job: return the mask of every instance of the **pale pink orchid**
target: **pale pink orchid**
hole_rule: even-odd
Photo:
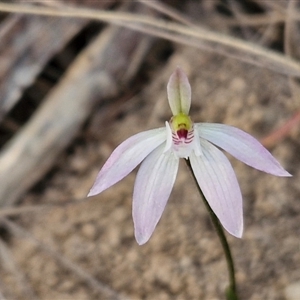
[[[284,170],[276,159],[254,138],[241,130],[231,126],[213,123],[193,123],[188,115],[191,103],[191,88],[187,77],[183,71],[178,67],[171,76],[167,87],[168,101],[174,117],[164,127],[139,133],[127,139],[115,149],[100,171],[93,186],[87,196],[97,195],[122,179],[132,171],[136,166],[142,162],[137,174],[133,194],[133,217],[136,242],[141,245],[148,241],[161,217],[173,187],[177,173],[180,158],[189,159],[193,171],[200,187],[210,206],[225,229],[231,234],[237,237],[242,237],[243,227],[242,195],[233,169],[229,161],[218,147],[226,151],[239,160],[256,169],[278,176],[292,176]]]

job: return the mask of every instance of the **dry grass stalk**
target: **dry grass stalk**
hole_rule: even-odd
[[[58,10],[53,8],[14,4],[0,3],[0,11],[61,17],[84,18],[102,21],[111,23],[126,27],[181,43],[229,56],[258,66],[268,68],[283,74],[300,77],[300,64],[299,62],[279,53],[264,48],[252,43],[226,35],[208,30],[199,26],[197,28],[185,26],[177,23],[169,22],[139,14],[94,10],[83,8],[64,7],[64,10]],[[300,19],[300,14],[294,14],[295,19]]]

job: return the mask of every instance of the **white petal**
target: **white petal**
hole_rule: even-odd
[[[173,187],[178,170],[179,160],[171,151],[163,153],[164,145],[162,145],[156,149],[145,159],[141,165],[136,178],[133,197],[133,218],[135,230],[135,235],[137,242],[141,245],[147,242],[151,236],[162,214]]]
[[[269,151],[260,144],[257,140],[247,133],[237,128],[223,124],[209,123],[199,123],[195,125],[200,137],[209,141],[226,151],[239,160],[252,167],[265,172],[278,176],[291,176],[288,172],[283,169],[277,160],[273,157]]]
[[[189,114],[190,107],[191,103],[191,87],[189,83],[188,79],[185,73],[181,70],[178,66],[172,74],[169,80],[167,87],[167,91],[169,103],[173,115],[178,115],[179,113],[183,113],[187,115]]]
[[[89,193],[88,196],[92,196],[100,193],[104,190],[108,188],[122,179],[132,171],[147,155],[160,145],[166,140],[166,128],[159,128],[139,133],[131,137],[126,140],[115,149],[102,168],[98,174],[94,184]]]
[[[191,165],[199,185],[210,206],[218,218],[221,223],[228,232],[237,237],[241,237],[243,230],[243,221],[242,198],[239,186],[233,169],[230,163],[224,154],[214,146],[208,142],[201,139],[201,143],[203,155],[198,157],[193,153],[190,157]]]

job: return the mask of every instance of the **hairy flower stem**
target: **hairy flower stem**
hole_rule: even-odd
[[[186,160],[185,160],[187,165],[190,170],[199,192],[201,195],[203,199],[203,201],[210,215],[211,219],[219,238],[223,248],[224,253],[226,258],[229,276],[230,285],[226,291],[226,299],[229,300],[238,300],[236,289],[235,271],[234,264],[232,256],[229,245],[227,240],[222,226],[219,221],[217,217],[211,208],[202,191],[198,184],[197,180],[194,173],[189,159],[188,159]]]

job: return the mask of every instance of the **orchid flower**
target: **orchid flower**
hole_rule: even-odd
[[[210,206],[225,229],[234,236],[242,237],[243,228],[242,197],[238,182],[230,162],[218,147],[226,151],[239,160],[256,169],[278,176],[292,176],[284,170],[275,158],[253,137],[241,130],[231,126],[213,123],[194,123],[189,116],[191,101],[191,88],[187,76],[178,66],[169,79],[167,87],[168,100],[173,116],[170,121],[165,123],[165,127],[142,132],[132,136],[119,145],[113,152],[100,171],[88,195],[89,196],[97,195],[122,179],[132,171],[137,165],[141,163],[134,186],[132,211],[136,242],[141,245],[148,241],[161,217],[173,187],[177,173],[180,158],[189,159],[193,171],[200,187]]]

